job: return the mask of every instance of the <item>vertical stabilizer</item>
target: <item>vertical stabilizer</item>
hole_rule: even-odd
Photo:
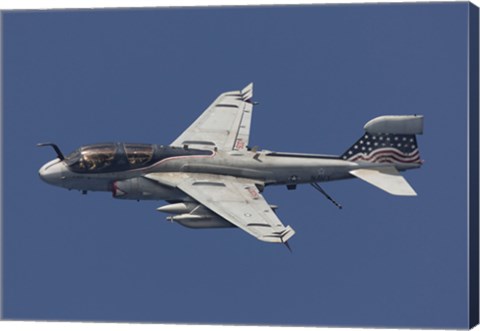
[[[352,161],[363,161],[375,163],[418,164],[422,163],[417,143],[416,134],[423,134],[423,116],[417,115],[409,115],[407,116],[382,116],[371,120],[364,126],[365,134],[342,155],[342,159]]]

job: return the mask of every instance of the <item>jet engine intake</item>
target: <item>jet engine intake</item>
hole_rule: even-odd
[[[111,189],[113,197],[120,199],[145,200],[155,200],[176,199],[180,199],[184,197],[184,194],[177,190],[157,183],[145,178],[139,177],[132,178],[113,182]]]

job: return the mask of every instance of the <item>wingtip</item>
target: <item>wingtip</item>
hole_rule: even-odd
[[[253,96],[253,82],[252,82],[246,86],[246,87],[241,90],[242,99],[246,101],[251,100],[251,99]]]
[[[253,89],[253,82],[251,82],[245,86],[242,91],[246,90],[250,90]]]

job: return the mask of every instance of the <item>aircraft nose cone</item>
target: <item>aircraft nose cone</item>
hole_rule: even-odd
[[[54,185],[58,185],[63,175],[63,167],[62,163],[58,158],[47,163],[39,169],[39,175],[42,180],[50,184]]]

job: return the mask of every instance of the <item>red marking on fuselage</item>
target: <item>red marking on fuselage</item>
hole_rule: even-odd
[[[243,149],[245,145],[245,143],[242,139],[238,139],[236,142],[235,149]]]

